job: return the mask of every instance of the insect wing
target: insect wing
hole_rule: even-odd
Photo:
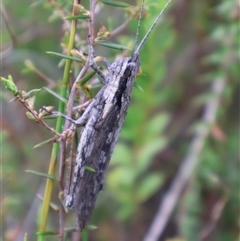
[[[75,203],[75,208],[77,215],[77,225],[80,229],[84,228],[90,217],[95,204],[98,193],[103,189],[104,183],[104,176],[105,172],[110,160],[113,150],[115,146],[124,120],[126,115],[126,109],[123,113],[119,113],[119,111],[115,105],[113,105],[109,112],[107,116],[105,116],[104,121],[97,122],[94,134],[91,138],[94,138],[94,145],[92,149],[91,155],[88,156],[85,161],[86,166],[91,167],[94,171],[85,170],[83,177],[78,185]]]

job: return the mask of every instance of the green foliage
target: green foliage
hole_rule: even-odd
[[[119,7],[124,8],[132,6],[128,4],[123,2],[115,1],[105,0],[101,0],[102,3],[115,7]]]
[[[98,40],[98,44],[109,48],[120,50],[131,50],[126,46],[113,43],[107,43],[99,41]]]
[[[54,176],[46,174],[47,173],[42,173],[37,171],[31,170],[26,170],[26,172],[31,173],[35,175],[38,175],[42,177],[49,178],[54,180],[56,178]]]
[[[219,1],[191,1],[176,5],[173,0],[171,12],[164,13],[162,18],[151,34],[141,52],[141,70],[136,80],[136,86],[141,86],[142,91],[133,87],[132,102],[117,145],[114,151],[106,178],[106,186],[90,221],[98,226],[98,230],[83,233],[83,240],[122,240],[130,235],[134,240],[142,240],[143,231],[139,232],[139,227],[146,231],[158,208],[159,203],[168,189],[188,150],[194,133],[210,128],[209,124],[202,121],[201,114],[203,110],[216,96],[208,87],[220,78],[225,80],[224,92],[221,98],[216,118],[199,158],[199,164],[178,200],[178,204],[172,217],[166,228],[166,240],[198,240],[211,223],[215,227],[209,231],[209,240],[239,240],[239,195],[239,131],[238,99],[239,87],[239,22],[235,11],[239,5],[230,0]],[[8,102],[15,95],[21,95],[31,107],[37,109],[44,105],[57,107],[61,102],[63,113],[68,100],[69,87],[76,78],[87,57],[83,53],[88,53],[87,40],[87,20],[80,20],[82,15],[72,16],[72,1],[34,1],[30,8],[29,1],[14,2],[14,8],[10,1],[3,2],[9,21],[12,37],[5,24],[2,31],[3,50],[8,54],[3,55],[2,82],[8,91],[3,88],[1,93],[3,131],[1,135],[3,170],[2,184],[3,188],[3,235],[14,234],[15,228],[19,231],[40,183],[45,179],[41,177],[42,173],[47,173],[51,151],[49,145],[43,145],[53,142],[55,137],[41,126],[28,120],[18,102]],[[130,54],[133,47],[137,23],[136,13],[140,8],[129,8],[122,3],[115,1],[101,1],[100,10],[95,21],[96,26],[96,53],[113,61],[117,54],[122,56]],[[140,30],[139,42],[165,3],[164,1],[147,0]],[[79,82],[77,87],[82,90],[75,100],[77,104],[84,95],[88,98],[93,98],[102,85],[91,81],[96,73],[90,70]],[[67,26],[73,19],[78,19],[75,44],[78,50],[73,50],[68,55],[68,45],[72,33]],[[129,27],[110,40],[104,38],[104,43],[98,41],[129,19],[134,18]],[[50,233],[56,235],[58,228],[57,212],[50,214],[47,229],[41,233],[48,235],[47,230],[55,230]],[[34,240],[37,227],[29,225],[29,229],[23,231],[28,233],[28,240]],[[67,61],[71,62],[71,71],[64,71],[63,67]],[[62,83],[63,73],[67,73],[70,83]],[[57,185],[54,185],[53,199],[58,197]],[[34,169],[35,175],[24,173],[25,169]],[[97,32],[102,22],[106,26],[100,30],[97,37]],[[32,113],[28,111],[27,115],[38,121]],[[83,1],[84,9],[89,9],[88,3]],[[214,213],[217,204],[221,205],[221,209]],[[42,174],[47,178],[54,177],[50,174]],[[121,230],[121,236],[116,234],[115,230]],[[70,223],[73,224],[74,217],[69,217]],[[53,121],[49,120],[47,124],[54,126]],[[52,235],[48,240],[58,240]],[[68,20],[61,20],[68,15]],[[44,86],[46,91],[39,91]],[[40,147],[33,150],[33,146]],[[37,222],[39,226],[41,217]],[[89,166],[88,171],[93,171]],[[218,215],[216,220],[214,214]]]
[[[19,91],[18,91],[17,87],[14,83],[11,75],[9,75],[8,78],[9,79],[7,79],[3,77],[1,77],[1,80],[7,90],[9,90],[13,95],[17,95]]]

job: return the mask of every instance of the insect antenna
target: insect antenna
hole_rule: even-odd
[[[135,46],[134,49],[134,53],[139,53],[147,39],[155,26],[157,22],[171,1],[172,0],[168,0],[168,1],[163,8],[156,18],[151,26],[141,41],[137,48]],[[140,27],[140,20],[141,18],[143,5],[142,4],[141,11],[141,12],[138,25],[138,29],[137,33],[136,38],[137,39],[139,32],[138,34]],[[144,0],[143,0],[143,4],[144,2]]]
[[[137,45],[139,34],[141,23],[141,22],[143,11],[145,0],[142,0],[141,9],[140,8],[140,13],[138,21],[138,25],[137,30],[135,37],[134,49],[133,51],[134,53],[137,51],[135,51],[137,47]]]

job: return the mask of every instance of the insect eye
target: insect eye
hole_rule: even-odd
[[[134,68],[136,65],[136,63],[134,62],[129,62],[128,65],[129,67]]]

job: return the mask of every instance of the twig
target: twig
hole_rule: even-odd
[[[66,140],[62,140],[60,144],[60,156],[59,161],[60,159],[59,168],[59,175],[58,173],[59,180],[59,184],[60,194],[64,193],[64,182],[63,184],[64,176],[64,165],[63,161],[66,160]],[[59,210],[59,241],[63,241],[64,239],[64,232],[65,222],[64,224],[65,211],[63,205],[60,205]]]
[[[83,77],[86,73],[89,67],[89,57],[88,57],[86,62],[83,68],[82,68],[72,86],[67,107],[67,116],[69,116],[70,117],[72,113],[74,107],[73,106],[76,90],[77,85],[79,82]],[[93,4],[93,1],[90,1],[90,11],[91,21],[89,21],[89,33],[87,33],[91,36],[93,36],[93,19],[94,13],[95,1]],[[64,128],[65,129],[67,129],[70,123],[66,122]]]
[[[15,241],[22,241],[24,240],[24,236],[26,233],[30,233],[33,229],[35,225],[35,221],[37,216],[38,209],[42,202],[36,194],[33,200],[29,209],[23,220],[21,220],[21,227],[17,235],[14,240]],[[43,191],[44,191],[45,181],[42,181],[38,189],[37,193],[42,195]]]
[[[220,78],[213,82],[212,87],[212,91],[216,94],[215,98],[206,104],[203,115],[202,120],[204,122],[207,124],[205,128],[200,130],[197,130],[189,148],[189,152],[183,161],[177,174],[172,183],[171,187],[165,195],[162,201],[151,225],[143,240],[144,241],[155,241],[159,240],[172,213],[182,191],[184,187],[190,178],[200,161],[199,156],[203,148],[205,142],[211,130],[211,127],[214,122],[216,118],[216,114],[219,106],[220,98],[224,88],[225,84],[225,79]]]
[[[40,77],[48,84],[48,86],[52,88],[57,86],[57,84],[53,81],[55,80],[53,80],[41,71],[34,66],[31,66],[30,68],[30,66],[26,64],[28,68],[29,68]]]
[[[61,137],[61,134],[56,131],[55,130],[55,129],[49,126],[44,122],[42,118],[40,118],[38,114],[35,110],[31,109],[24,99],[23,99],[19,96],[17,97],[20,103],[33,115],[36,120],[37,121],[41,124],[47,129],[51,132],[57,137],[59,137],[57,138]]]
[[[7,14],[1,1],[0,6],[0,10],[1,14],[6,26],[6,28],[9,34],[12,41],[12,45],[14,46],[17,42],[16,38],[11,29],[9,23],[8,15]]]
[[[228,199],[228,198],[229,197],[225,196],[223,197],[215,203],[211,212],[211,220],[204,226],[199,235],[198,241],[202,241],[206,239],[209,236],[216,226],[219,219],[220,218],[225,206],[226,206]]]
[[[130,18],[127,20],[113,31],[112,31],[110,36],[109,39],[110,39],[120,34],[123,30],[127,28],[130,22],[132,22],[134,18],[135,18],[137,14],[134,15]]]

